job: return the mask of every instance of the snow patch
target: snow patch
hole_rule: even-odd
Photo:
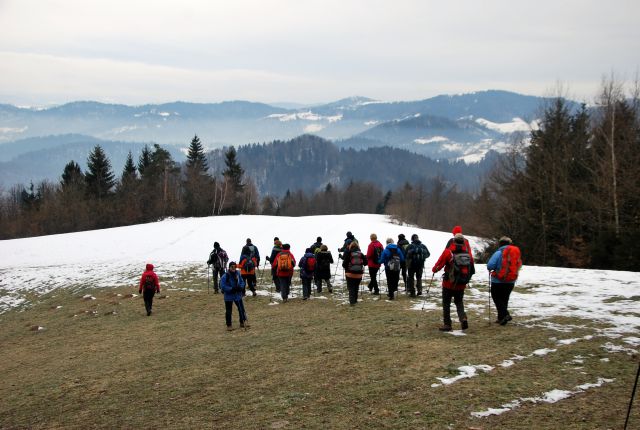
[[[503,123],[498,123],[492,122],[482,118],[477,118],[475,122],[484,127],[491,130],[499,132],[499,133],[508,134],[516,132],[528,132],[539,129],[539,121],[533,121],[529,123],[526,122],[520,118],[513,118],[511,122]]]
[[[435,137],[427,138],[422,138],[414,139],[414,143],[423,144],[424,144],[447,142],[448,140],[449,139],[443,136],[433,136]]]

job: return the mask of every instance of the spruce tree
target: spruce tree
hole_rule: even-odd
[[[134,164],[132,155],[131,151],[129,151],[122,174],[121,179],[121,183],[130,182],[134,180],[137,179],[136,168],[135,164]]]
[[[96,145],[90,154],[87,161],[88,169],[85,178],[89,194],[99,199],[107,196],[115,184],[115,178],[113,173],[111,170],[111,164],[100,145]]]
[[[236,158],[237,154],[235,149],[232,145],[225,153],[225,162],[226,168],[223,172],[223,174],[231,183],[237,192],[241,191],[244,187],[243,180],[244,171],[241,166],[238,162]]]
[[[190,143],[189,150],[187,156],[187,160],[186,164],[189,169],[195,170],[202,174],[206,174],[208,169],[208,163],[205,156],[203,147],[200,140],[196,134]]]
[[[64,189],[74,186],[78,186],[84,183],[84,175],[79,164],[72,160],[65,165],[61,179],[61,184]]]
[[[147,172],[147,168],[151,165],[152,160],[151,159],[151,152],[148,146],[149,145],[145,145],[139,158],[138,163],[138,172],[140,173],[141,179],[145,177]]]

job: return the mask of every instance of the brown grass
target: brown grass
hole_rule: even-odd
[[[146,318],[141,297],[127,298],[130,288],[58,291],[30,307],[0,315],[0,373],[0,428],[275,428],[502,429],[598,429],[622,427],[637,367],[637,357],[604,351],[600,346],[608,341],[621,345],[620,340],[597,337],[558,347],[552,338],[573,338],[595,333],[599,324],[558,317],[556,323],[585,325],[569,334],[531,326],[517,321],[505,327],[488,324],[483,314],[470,313],[470,328],[465,336],[457,337],[437,331],[442,311],[409,311],[410,300],[403,295],[394,303],[366,294],[358,306],[350,307],[341,299],[292,299],[286,304],[270,305],[268,297],[245,298],[251,329],[226,332],[224,325],[224,307],[221,295],[207,294],[206,285],[185,270],[185,277],[174,282],[176,288],[201,288],[197,291],[165,290],[166,298],[155,300],[153,316]],[[578,385],[597,381],[598,376],[616,380],[553,404],[527,404],[498,416],[475,418],[469,414],[521,398],[538,396],[553,389],[571,390]],[[432,387],[439,377],[457,376],[459,365],[484,364],[495,366],[493,370],[448,386]],[[506,369],[496,365],[517,354],[524,356],[544,347],[558,348],[554,354],[527,358]],[[630,428],[640,428],[640,411],[635,407]],[[83,294],[92,294],[97,300],[82,301]],[[578,355],[584,358],[584,364],[570,363]]]

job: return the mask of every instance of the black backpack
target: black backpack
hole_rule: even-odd
[[[320,251],[316,256],[316,263],[319,268],[323,268],[325,269],[329,268],[331,264],[330,261],[330,253],[327,251]]]
[[[250,272],[254,270],[255,269],[255,265],[252,259],[252,257],[247,257],[243,267],[245,272]]]
[[[417,268],[423,267],[425,260],[431,255],[426,247],[426,246],[421,243],[417,244],[413,244],[410,251],[412,255],[411,256],[411,261],[412,267]]]
[[[470,280],[472,276],[471,261],[471,257],[470,252],[465,248],[467,247],[456,246],[456,250],[452,252],[452,263],[448,279],[454,283],[454,285],[466,285]]]
[[[150,290],[155,290],[155,284],[153,276],[151,274],[147,274],[144,281],[144,289],[147,290],[152,291]]]
[[[375,259],[374,263],[377,264],[379,263],[381,255],[383,251],[384,250],[380,247],[374,246],[373,253],[373,258]]]

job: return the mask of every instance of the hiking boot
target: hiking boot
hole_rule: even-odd
[[[450,324],[443,324],[440,328],[439,326],[439,330],[444,332],[448,332],[452,331],[452,328]]]
[[[306,297],[303,297],[303,300],[308,300],[308,297],[304,296]]]
[[[242,328],[249,328],[250,326],[248,322],[246,321],[242,322],[240,324],[241,329]]]
[[[465,320],[461,321],[461,329],[464,330],[468,329],[469,325],[468,327],[468,322],[465,318]]]
[[[413,293],[409,293],[409,297],[411,298],[415,298],[416,296],[417,295]]]
[[[334,292],[333,291],[332,287],[328,287],[328,292],[330,293]]]
[[[219,290],[218,289],[214,289],[214,294],[218,294],[219,292]]]
[[[420,296],[422,295],[422,291],[420,288],[417,292],[417,295]]]
[[[228,326],[226,326],[226,330],[228,331],[232,331],[233,329],[234,328],[230,325]]]
[[[255,290],[252,290],[252,295],[254,298],[257,294]]]
[[[499,324],[503,326],[507,324],[512,319],[510,315],[506,315],[502,320],[500,320]]]
[[[147,316],[150,316],[151,314],[151,310],[148,310],[147,312]]]
[[[375,295],[379,295],[380,294],[378,290],[375,291],[371,294]]]

